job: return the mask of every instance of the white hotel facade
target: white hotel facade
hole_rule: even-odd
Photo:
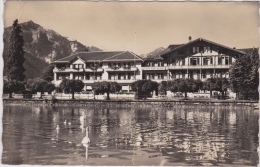
[[[92,91],[91,84],[95,82],[104,81],[115,81],[121,85],[122,85],[122,91],[127,92],[131,91],[131,83],[137,80],[146,79],[150,79],[159,83],[162,81],[171,80],[178,78],[189,78],[205,80],[208,78],[218,77],[229,78],[229,69],[237,57],[246,54],[241,50],[235,49],[201,38],[200,38],[184,44],[176,45],[169,45],[169,47],[160,53],[143,58],[129,51],[105,52],[101,51],[97,52],[80,52],[53,62],[55,66],[54,71],[54,83],[57,87],[61,82],[63,78],[72,79],[78,79],[84,81],[86,91]]]

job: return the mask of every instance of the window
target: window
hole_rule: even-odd
[[[108,63],[108,67],[110,68],[111,67],[111,63]]]
[[[86,74],[86,80],[89,80],[90,78],[89,74]]]
[[[164,77],[163,73],[158,73],[158,79],[164,79]]]
[[[84,67],[83,64],[74,64],[73,68],[76,69],[82,69]]]
[[[196,65],[197,63],[196,59],[197,60],[196,58],[190,58],[190,64],[192,65]]]
[[[207,47],[204,47],[204,52],[207,52]]]
[[[65,79],[69,79],[70,75],[68,74],[57,74],[57,75],[56,79],[59,80]]]
[[[185,78],[185,71],[182,71],[182,78]]]
[[[175,58],[172,58],[172,64],[175,64],[176,62]]]
[[[225,65],[228,65],[229,63],[229,57],[225,57]]]
[[[196,47],[193,47],[193,53],[196,53]]]
[[[200,51],[200,47],[196,47],[196,53],[199,53]]]
[[[158,65],[159,66],[164,66],[164,63],[163,62],[159,62]]]
[[[148,75],[148,79],[154,79],[154,74],[150,74],[152,73],[148,74],[146,75]]]
[[[213,57],[210,57],[210,64],[213,64]]]
[[[213,72],[210,72],[210,78],[213,78]]]
[[[191,61],[191,65],[199,65],[199,58],[191,58],[190,61]]]
[[[185,65],[185,58],[183,58],[182,61],[182,65]]]
[[[97,75],[92,75],[92,80],[97,80]]]
[[[200,71],[198,69],[197,74],[197,79],[200,79]]]
[[[193,79],[193,72],[191,70],[189,73],[189,78],[192,79]]]
[[[218,65],[222,65],[222,57],[218,57]]]
[[[205,58],[203,58],[203,65],[207,65],[207,59]]]
[[[199,46],[199,51],[200,53],[204,52],[202,45],[200,48]]]
[[[229,64],[232,64],[232,58],[233,57],[229,56]]]
[[[202,74],[202,78],[206,78],[206,71],[203,71]]]

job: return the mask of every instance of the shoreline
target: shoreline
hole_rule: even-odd
[[[47,99],[19,99],[11,98],[9,99],[1,99],[3,100],[3,104],[22,104],[29,105],[27,104],[37,105],[42,104],[46,105],[61,106],[65,105],[68,106],[68,105],[73,106],[77,106],[98,105],[112,105],[110,104],[117,105],[139,105],[137,106],[155,105],[163,107],[170,107],[176,105],[190,105],[195,106],[196,104],[199,108],[200,105],[225,106],[243,106],[254,107],[254,109],[258,109],[260,104],[256,101],[236,100],[216,100],[218,99],[196,100],[192,99],[186,100],[181,99],[179,100],[169,100],[157,99],[135,100],[105,100],[83,99],[60,99],[55,101]]]

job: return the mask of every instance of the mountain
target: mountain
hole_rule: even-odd
[[[52,30],[44,28],[38,24],[37,24],[32,21],[28,21],[20,24],[23,32],[24,42],[24,46],[25,56],[26,60],[24,64],[26,71],[25,73],[27,78],[32,78],[40,76],[41,71],[48,66],[48,64],[56,60],[70,55],[73,53],[83,51],[100,51],[102,50],[94,46],[86,46],[76,40],[72,40],[68,38],[63,36]],[[3,40],[4,42],[4,49],[3,54],[4,62],[6,62],[8,54],[9,39],[12,27],[6,27],[4,30]],[[5,76],[5,69],[4,74]]]
[[[160,54],[164,52],[162,51],[165,51],[165,48],[161,47],[158,48],[151,52],[147,54],[141,56],[144,58],[150,58],[159,57]]]

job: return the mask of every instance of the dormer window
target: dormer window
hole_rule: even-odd
[[[199,52],[202,53],[204,52],[202,45],[200,48],[199,46]]]
[[[158,65],[159,66],[164,66],[164,63],[163,62],[159,62]]]
[[[199,53],[200,51],[200,47],[193,47],[193,53]]]
[[[74,69],[82,69],[83,68],[83,64],[74,64]]]

